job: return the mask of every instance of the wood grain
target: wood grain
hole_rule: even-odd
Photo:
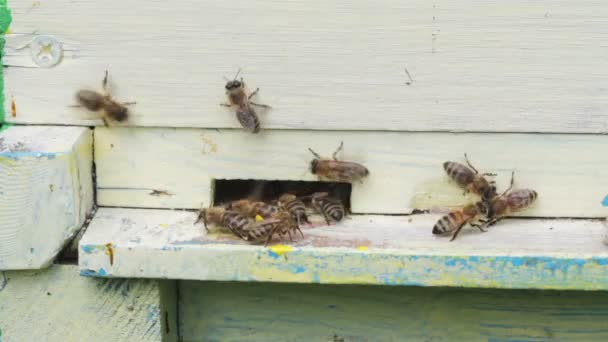
[[[81,226],[93,205],[92,157],[92,133],[90,129],[82,127],[63,127],[29,126],[27,127],[11,127],[0,134],[0,269],[34,269],[46,267],[60,251],[62,247]]]
[[[164,341],[161,327],[163,318],[160,303],[161,293],[158,281],[119,279],[114,280],[100,279],[89,279],[78,276],[77,266],[67,265],[55,265],[43,271],[24,271],[0,272],[0,328],[2,332],[2,341],[63,341],[67,342],[96,341]],[[3,277],[7,280],[5,286],[1,286]]]
[[[180,301],[181,335],[184,342],[205,341],[235,341],[302,342],[306,341],[335,342],[460,341],[605,341],[608,337],[604,322],[608,317],[607,296],[606,292],[512,291],[433,288],[412,288],[365,286],[330,286],[283,284],[228,283],[180,281]]]
[[[592,220],[505,220],[486,233],[481,233],[475,229],[465,229],[456,241],[450,242],[448,237],[436,237],[430,232],[439,215],[390,216],[358,215],[332,226],[320,224],[303,228],[304,238],[297,237],[294,242],[273,240],[269,247],[250,245],[231,234],[215,230],[207,234],[201,224],[193,224],[198,214],[192,211],[110,208],[100,208],[80,243],[79,263],[82,274],[100,277],[137,277],[202,280],[295,282],[300,283],[357,284],[563,289],[607,289],[608,251],[604,242],[608,231],[604,222]],[[114,258],[111,263],[107,252],[108,243],[112,246]]]
[[[218,105],[224,100],[223,76],[232,77],[239,67],[250,89],[261,88],[259,102],[272,105],[273,109],[260,114],[263,128],[437,131],[549,132],[605,133],[608,129],[607,67],[605,42],[608,38],[608,5],[600,0],[522,1],[480,3],[468,0],[446,1],[358,1],[204,1],[185,0],[167,2],[136,0],[108,1],[104,7],[94,0],[55,0],[36,3],[16,1],[11,4],[14,19],[5,49],[6,113],[10,113],[11,98],[15,100],[18,115],[7,118],[10,122],[101,125],[93,114],[69,107],[78,88],[99,89],[104,70],[110,70],[117,99],[137,102],[129,125],[185,127],[239,127],[234,114]],[[37,68],[32,62],[27,44],[35,33],[55,35],[64,45],[63,60],[52,69]]]
[[[344,151],[339,157],[345,160],[360,162],[370,170],[370,176],[361,183],[354,183],[351,202],[353,213],[408,213],[413,208],[448,208],[457,207],[475,200],[474,196],[464,196],[460,188],[448,180],[441,165],[446,159],[464,163],[463,153],[467,152],[472,162],[483,172],[496,172],[499,191],[506,188],[512,171],[516,172],[515,187],[536,189],[540,198],[533,208],[520,214],[528,216],[551,217],[603,217],[608,215],[608,208],[600,204],[608,191],[608,178],[603,175],[604,166],[608,164],[608,154],[599,153],[608,142],[608,137],[597,135],[501,134],[461,134],[445,133],[268,131],[254,137],[235,130],[97,128],[95,134],[95,159],[97,167],[98,203],[103,206],[171,208],[198,208],[210,205],[212,179],[252,179],[315,180],[308,170],[312,154],[306,149],[310,147],[324,156],[330,156],[340,142],[344,140]],[[152,196],[153,189],[167,190],[171,196]]]

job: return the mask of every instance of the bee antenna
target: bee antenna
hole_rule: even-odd
[[[314,151],[310,148],[307,149],[318,159],[321,159],[321,156]]]
[[[242,69],[240,66],[236,73],[233,79],[234,80],[236,80]]]

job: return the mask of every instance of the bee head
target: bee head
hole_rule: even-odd
[[[310,170],[312,174],[317,174],[318,168],[318,159],[313,159],[310,163]]]
[[[230,80],[232,81],[228,81],[225,86],[226,90],[231,91],[238,89],[239,89],[243,86],[243,82],[242,82],[238,80]]]
[[[486,186],[482,194],[482,200],[487,201],[488,201],[494,198],[497,194],[497,190],[495,185],[492,181],[492,183],[489,183],[487,187]]]

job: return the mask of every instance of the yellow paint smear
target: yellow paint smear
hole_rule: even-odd
[[[367,246],[359,246],[355,248],[360,251],[365,251],[369,250],[369,247]]]
[[[270,247],[270,250],[274,253],[280,256],[293,251],[295,249],[291,246],[287,245],[283,245],[277,244],[279,245],[274,245]]]
[[[162,228],[168,228],[169,225],[167,224],[160,224],[158,225]]]

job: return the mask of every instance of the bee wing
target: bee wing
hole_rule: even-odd
[[[241,107],[236,110],[236,115],[239,122],[241,126],[252,133],[258,133],[260,130],[260,123],[257,115],[254,110],[250,107]]]
[[[358,180],[365,176],[370,172],[362,165],[357,163],[351,162],[328,160],[320,160],[318,164],[318,173],[321,177],[333,180],[342,181],[348,181],[350,182]]]

